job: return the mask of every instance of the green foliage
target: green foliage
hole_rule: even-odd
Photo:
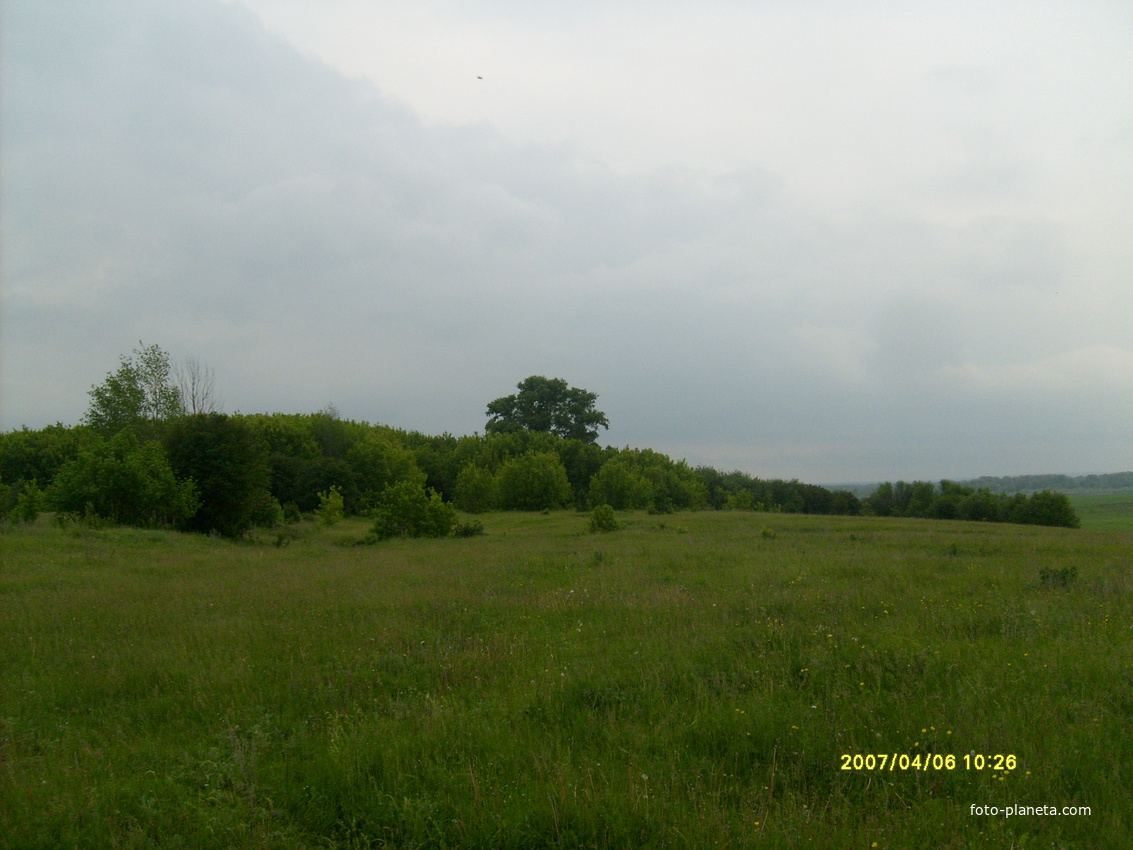
[[[862,509],[861,501],[849,491],[833,492],[823,487],[802,483],[796,480],[760,479],[739,471],[723,473],[711,467],[698,467],[695,471],[696,477],[703,487],[704,501],[708,506],[718,509],[755,510],[774,512],[843,515],[858,515]]]
[[[15,508],[18,495],[16,488],[0,479],[0,521],[6,520]]]
[[[617,530],[621,527],[621,523],[617,520],[614,508],[607,504],[601,504],[594,507],[590,514],[589,523],[589,530],[591,533],[604,532],[609,532]]]
[[[248,414],[235,417],[241,420],[265,446],[269,454],[273,455],[277,454],[297,458],[316,458],[322,456],[322,449],[315,437],[312,417],[298,414]]]
[[[7,481],[36,480],[40,482],[50,482],[65,463],[75,459],[82,450],[100,439],[89,428],[82,426],[69,428],[59,423],[36,431],[25,428],[0,435],[0,477]]]
[[[112,434],[128,426],[149,425],[181,415],[183,411],[180,391],[171,373],[169,355],[156,345],[144,346],[141,342],[130,356],[122,356],[118,371],[108,374],[103,383],[92,387],[89,392],[91,404],[84,419],[85,423],[101,433]]]
[[[336,486],[331,486],[330,490],[319,494],[320,505],[317,512],[319,525],[323,527],[331,527],[343,519],[344,515],[343,496]]]
[[[601,468],[606,460],[617,453],[611,449],[603,449],[595,444],[577,440],[560,440],[555,448],[564,466],[572,489],[574,504],[581,510],[588,506],[588,490],[591,481]]]
[[[34,523],[38,517],[44,501],[43,494],[35,481],[24,482],[23,487],[16,500],[15,513],[17,520],[26,523]]]
[[[361,513],[367,511],[375,505],[381,493],[389,486],[400,481],[410,481],[419,487],[425,485],[426,475],[419,469],[414,453],[404,446],[397,443],[389,436],[374,429],[369,429],[346,451],[346,461],[356,483],[358,496],[354,511]]]
[[[1112,494],[1116,492],[1133,490],[1133,471],[1115,473],[1072,476],[1057,474],[1048,474],[1000,477],[986,476],[963,483],[970,487],[985,487],[996,493],[1012,494],[1017,493],[1035,493],[1045,490],[1078,495],[1087,494]]]
[[[200,509],[181,524],[187,530],[236,537],[245,533],[255,525],[257,514],[269,492],[270,479],[265,449],[244,421],[218,413],[204,413],[182,417],[171,424],[165,439],[171,465],[177,476],[194,480],[200,499]]]
[[[425,473],[425,485],[441,494],[443,498],[451,501],[455,494],[455,482],[463,463],[458,453],[461,441],[447,433],[440,435],[427,435],[416,432],[398,435],[405,445],[416,457],[417,466]]]
[[[480,520],[473,520],[471,521],[457,524],[453,530],[453,536],[461,538],[485,535],[485,528],[483,524]]]
[[[1047,491],[1040,491],[1031,495],[1010,520],[1017,523],[1078,528],[1082,525],[1070,499],[1064,494]]]
[[[486,414],[489,418],[486,429],[490,433],[507,433],[524,430],[550,433],[560,437],[592,443],[597,439],[598,427],[610,427],[605,414],[595,409],[597,394],[570,386],[562,379],[551,379],[541,376],[531,376],[518,383],[519,393],[494,400],[488,404]]]
[[[381,495],[372,513],[374,520],[372,532],[377,539],[385,539],[397,537],[443,537],[448,535],[457,523],[457,514],[454,508],[443,501],[439,494],[411,481],[402,481],[388,487]]]
[[[915,517],[1059,526],[1075,528],[1080,527],[1080,521],[1068,497],[1063,494],[1043,491],[1028,497],[1022,494],[1011,496],[995,493],[987,488],[974,489],[944,479],[937,490],[930,482],[902,482],[881,484],[865,501],[866,508],[875,516]]]
[[[455,488],[455,504],[461,510],[471,513],[481,513],[496,508],[499,501],[499,489],[496,476],[487,469],[476,464],[471,464],[463,468],[457,478]]]
[[[733,492],[728,494],[723,509],[730,511],[756,511],[764,509],[762,503],[756,502],[754,495],[751,491],[746,489]]]
[[[283,507],[270,493],[265,490],[256,501],[251,515],[252,525],[258,528],[273,528],[284,523],[285,519]]]
[[[679,509],[694,509],[704,506],[707,500],[706,489],[698,475],[683,462],[675,462],[667,456],[653,450],[628,448],[617,452],[615,456],[605,461],[590,482],[589,501],[591,505],[608,504],[619,510],[647,507],[652,513],[667,513]]]
[[[195,483],[183,476],[178,479],[161,445],[152,441],[141,441],[130,430],[123,430],[108,441],[94,444],[60,469],[48,491],[48,502],[57,511],[120,524],[148,527],[187,522],[196,513],[200,503]]]
[[[501,507],[507,509],[536,511],[562,507],[570,501],[572,493],[565,469],[557,454],[550,452],[531,452],[509,460],[501,468],[499,474],[499,491]]]
[[[627,510],[647,507],[653,496],[653,485],[636,469],[631,467],[628,461],[619,456],[604,463],[590,481],[588,495],[590,505],[595,508],[605,505],[615,510]]]

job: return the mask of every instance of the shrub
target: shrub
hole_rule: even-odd
[[[484,535],[485,531],[483,523],[477,519],[469,522],[457,524],[452,532],[455,537],[468,537]]]
[[[109,441],[98,443],[81,452],[77,458],[61,467],[48,493],[48,501],[55,510],[84,516],[91,522],[107,522],[145,527],[187,521],[198,509],[197,489],[193,481],[177,479],[161,446],[153,441],[142,442],[126,429]]]
[[[288,502],[282,506],[282,521],[287,524],[297,524],[302,520],[302,516],[299,506],[294,502]]]
[[[18,520],[24,523],[33,524],[38,517],[43,501],[43,494],[36,482],[33,480],[25,483],[17,499],[15,513]]]
[[[589,529],[591,533],[616,531],[621,526],[616,517],[613,507],[607,504],[595,506],[590,515],[589,524]]]
[[[445,537],[451,532],[457,521],[456,510],[441,499],[440,495],[411,481],[403,481],[388,487],[383,491],[373,512],[374,522],[372,533],[378,539],[386,539],[394,537]]]
[[[332,485],[328,491],[319,493],[318,524],[324,527],[330,527],[343,519],[344,513],[343,497],[337,486]]]
[[[273,528],[284,523],[284,511],[277,499],[265,492],[259,499],[254,507],[252,514],[253,525],[262,528]]]
[[[1076,528],[1080,528],[1080,520],[1068,497],[1064,494],[1050,491],[1041,491],[1033,494],[1025,503],[1019,517],[1014,520],[1021,523]]]

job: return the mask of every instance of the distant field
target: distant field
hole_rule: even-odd
[[[1119,493],[1107,495],[1068,495],[1081,520],[1083,529],[1109,530],[1133,532],[1133,493]]]
[[[1133,592],[1133,556],[1128,533],[950,522],[741,513],[623,514],[621,531],[590,535],[584,514],[486,514],[486,537],[350,546],[367,530],[360,521],[286,540],[238,544],[165,532],[37,526],[0,532],[0,848],[248,848],[821,847],[825,848],[1126,847],[1133,832]],[[1090,814],[972,815],[971,806],[1089,807]]]

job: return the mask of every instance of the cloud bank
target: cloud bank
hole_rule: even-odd
[[[1104,228],[1092,214],[1047,201],[1046,172],[1032,173],[1000,125],[975,120],[948,156],[924,152],[927,164],[891,198],[841,208],[808,196],[788,169],[750,164],[720,169],[672,165],[627,172],[575,143],[517,141],[489,123],[431,122],[369,80],[350,77],[271,32],[245,6],[200,0],[161,3],[10,2],[3,20],[3,429],[79,420],[87,393],[140,340],[206,359],[231,410],[313,411],[333,402],[345,416],[433,433],[483,430],[485,405],[531,374],[555,376],[595,392],[611,423],[608,442],[653,447],[696,463],[819,482],[1034,472],[1111,471],[1133,467],[1133,301],[1128,294],[1133,248],[1112,238],[1129,203],[1115,200]],[[939,139],[934,125],[960,119],[995,78],[961,66],[929,72],[909,86],[930,99],[908,112],[911,137]],[[1133,125],[1127,120],[1106,137],[1084,140],[1076,156],[1098,148],[1124,171],[1078,175],[1133,190]],[[1023,122],[1056,119],[1020,108]],[[848,146],[868,125],[852,125]]]

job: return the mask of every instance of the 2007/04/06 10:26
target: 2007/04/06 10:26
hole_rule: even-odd
[[[868,771],[899,770],[953,770],[959,767],[965,770],[973,770],[1014,771],[1017,766],[1017,758],[1014,754],[1002,755],[966,754],[959,758],[952,754],[906,754],[888,753],[874,754],[842,754],[841,770],[864,770]]]

